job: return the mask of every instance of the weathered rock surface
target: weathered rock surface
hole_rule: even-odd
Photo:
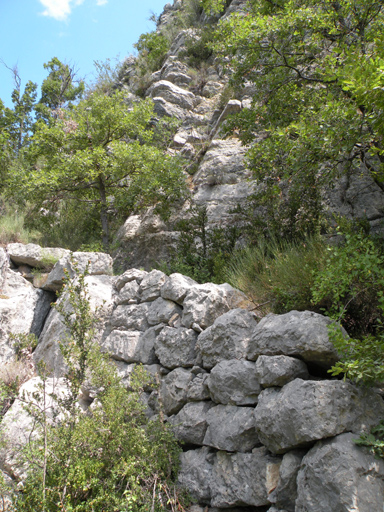
[[[155,342],[155,350],[156,354],[159,359],[161,364],[167,368],[172,369],[179,367],[193,367],[196,358],[195,347],[197,336],[196,332],[191,329],[181,328],[176,329],[169,327],[164,327]]]
[[[177,439],[189,445],[198,445],[209,444],[203,442],[208,426],[207,419],[207,412],[215,405],[211,402],[191,402],[193,403],[188,403],[181,409],[179,413],[172,417],[168,420],[171,425]]]
[[[331,439],[320,441],[312,448],[304,458],[297,477],[298,495],[296,502],[296,512],[327,512],[374,511],[382,511],[384,499],[384,461],[373,456],[367,449],[356,446],[353,441],[357,437],[349,432]]]
[[[140,298],[142,302],[148,301],[152,301],[159,297],[160,297],[160,291],[162,286],[165,282],[167,277],[163,272],[157,270],[153,270],[145,276],[142,280],[140,284],[139,292]]]
[[[160,391],[162,403],[165,414],[170,415],[175,414],[184,406],[187,401],[187,390],[188,386],[193,379],[193,374],[188,370],[181,368],[177,368],[169,373],[162,381]]]
[[[186,294],[190,291],[192,287],[198,284],[192,279],[179,273],[175,273],[170,275],[163,285],[161,289],[161,296],[165,299],[167,299],[177,303],[178,304],[182,304]]]
[[[182,309],[176,304],[172,301],[168,300],[159,297],[151,303],[147,315],[147,320],[150,325],[156,325],[161,323],[168,324],[172,318],[180,318],[182,313]]]
[[[295,504],[297,496],[297,477],[302,461],[303,457],[305,454],[305,450],[292,450],[284,455],[282,461],[279,471],[279,481],[277,486],[269,496],[269,500],[277,506],[280,510],[284,510],[288,512],[295,512]]]
[[[7,244],[7,252],[12,262],[18,265],[25,264],[37,268],[47,268],[51,267],[60,259],[70,254],[71,251],[60,248],[43,248],[36,244],[28,243],[30,244],[15,243]]]
[[[287,356],[259,356],[256,362],[255,369],[255,374],[258,381],[263,387],[268,387],[277,386],[281,387],[296,378],[307,379],[309,376],[307,366],[303,361]]]
[[[206,415],[206,422],[208,426],[202,444],[210,446],[219,450],[224,450],[230,452],[245,452],[250,451],[258,445],[259,441],[255,427],[254,408],[246,407],[238,407],[227,405],[217,405],[209,410]]]
[[[205,447],[196,450],[192,450],[182,453],[180,457],[181,461],[181,467],[178,476],[178,481],[180,485],[188,490],[193,500],[202,504],[210,504],[211,498],[211,484],[213,463],[216,456],[209,448]]]
[[[312,362],[327,368],[331,366],[339,359],[336,351],[329,339],[328,332],[328,326],[332,323],[331,319],[310,311],[299,312],[297,311],[292,311],[282,315],[269,315],[262,319],[254,331],[250,346],[248,353],[248,358],[253,361],[260,355],[282,355],[295,356],[300,358],[307,362]]]
[[[204,368],[210,369],[218,363],[224,360],[233,359],[245,359],[249,349],[249,345],[252,334],[257,325],[256,318],[254,314],[242,309],[233,309],[217,318],[214,323],[203,332],[198,338],[197,349],[201,355]]]
[[[333,436],[349,431],[357,432],[366,431],[377,422],[378,417],[384,416],[384,403],[381,397],[373,392],[360,389],[347,382],[337,381],[304,381],[300,379],[296,379],[279,390],[275,388],[266,389],[259,395],[258,404],[255,410],[256,428],[261,442],[273,453],[283,453],[294,448],[310,445],[314,441]]]
[[[111,326],[115,328],[122,329],[128,329],[135,330],[144,331],[150,327],[147,320],[147,314],[150,306],[146,303],[136,305],[121,305],[117,306],[112,315],[110,322]]]
[[[195,95],[191,92],[176,85],[169,81],[165,80],[161,80],[154,83],[149,89],[147,93],[149,95],[153,98],[160,97],[169,102],[178,106],[189,110],[193,108],[195,101]]]
[[[278,482],[280,460],[267,454],[265,448],[255,448],[252,453],[243,453],[229,454],[225,452],[218,452],[214,463],[211,480],[211,505],[215,507],[224,508],[235,506],[255,506],[259,507],[270,503],[268,498],[269,494],[276,486]]]
[[[217,285],[210,283],[199,285],[192,288],[187,294],[184,300],[182,322],[187,328],[192,328],[195,323],[203,329],[212,325],[217,318],[228,311],[243,304],[246,304],[247,300],[244,295],[227,284],[221,285]]]
[[[261,392],[261,388],[255,373],[255,364],[249,361],[237,360],[230,360],[218,363],[212,370],[208,381],[208,385],[211,397],[214,402],[222,404],[241,405],[252,405],[257,403],[259,393]]]

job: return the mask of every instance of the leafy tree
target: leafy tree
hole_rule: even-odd
[[[43,82],[41,88],[41,98],[36,106],[37,117],[47,120],[51,117],[53,111],[71,106],[74,101],[81,98],[85,88],[85,83],[81,80],[77,82],[74,67],[63,63],[56,57],[55,57],[48,62],[44,64],[44,69],[49,71],[48,77]]]
[[[44,215],[55,221],[54,213],[59,210],[62,201],[68,200],[77,202],[80,208],[83,203],[97,211],[101,227],[103,244],[106,249],[110,243],[110,215],[125,213],[156,203],[164,215],[168,204],[184,194],[184,181],[179,167],[175,161],[151,144],[153,133],[149,126],[153,111],[152,101],[148,100],[128,106],[121,91],[110,96],[94,93],[69,110],[58,109],[56,119],[49,125],[40,122],[36,128],[29,154],[30,169],[13,174],[11,192],[20,191],[24,199],[29,199],[35,206],[36,214],[44,208]]]
[[[382,180],[383,146],[383,102],[382,97],[384,44],[383,31],[383,2],[376,0],[277,0],[254,0],[249,3],[247,14],[236,14],[222,21],[217,32],[215,47],[227,60],[228,54],[232,56],[229,66],[233,74],[232,82],[240,86],[250,81],[256,86],[252,108],[243,110],[228,126],[229,130],[239,130],[243,142],[253,144],[248,153],[249,163],[262,187],[257,199],[262,202],[270,215],[277,211],[282,221],[281,235],[296,236],[304,231],[314,231],[319,224],[321,213],[320,188],[330,183],[341,172],[348,172],[355,168],[364,168],[372,172],[376,179]],[[223,2],[207,1],[208,7],[221,8]]]

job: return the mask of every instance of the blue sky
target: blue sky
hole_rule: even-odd
[[[134,52],[133,45],[142,33],[154,30],[155,25],[148,20],[152,12],[160,15],[167,0],[0,0],[0,58],[12,69],[16,64],[22,81],[22,89],[28,80],[41,84],[47,74],[42,65],[55,56],[64,62],[74,65],[78,72],[78,76],[90,81],[93,77],[94,61],[104,61],[108,58],[114,60],[117,56],[121,59]],[[13,89],[12,75],[4,66],[0,64],[0,97],[7,106],[11,107],[11,93]]]

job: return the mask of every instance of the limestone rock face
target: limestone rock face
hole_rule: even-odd
[[[249,349],[249,345],[252,334],[257,324],[256,319],[254,314],[242,309],[233,309],[217,318],[214,323],[198,336],[197,349],[201,356],[204,368],[210,369],[218,363],[225,360],[232,359],[245,359]]]
[[[259,356],[256,362],[255,369],[256,378],[263,387],[283,386],[296,378],[305,379],[309,377],[307,366],[303,361],[287,356]]]
[[[211,483],[211,503],[213,507],[225,508],[235,506],[254,506],[258,507],[269,504],[268,496],[271,490],[276,487],[278,480],[280,460],[270,456],[266,452],[265,448],[256,448],[250,453],[243,453],[229,454],[225,452],[218,452],[213,467]]]
[[[188,277],[178,273],[175,273],[170,275],[163,285],[161,289],[161,296],[165,299],[167,299],[177,303],[178,304],[182,304],[185,297],[192,287],[196,286],[197,284],[194,280]]]
[[[327,327],[332,323],[331,319],[310,311],[299,312],[297,311],[292,311],[282,315],[269,315],[262,319],[254,331],[250,346],[248,353],[248,358],[253,361],[260,355],[282,355],[295,356],[300,358],[307,362],[313,362],[325,368],[332,366],[338,359],[337,352],[329,340]]]
[[[176,85],[169,81],[165,80],[161,80],[156,82],[149,88],[148,93],[152,98],[159,97],[164,99],[169,102],[178,106],[189,110],[193,108],[195,101],[195,95],[191,92],[184,89]]]
[[[227,284],[223,285],[216,285],[211,283],[207,283],[202,285],[198,285],[192,288],[187,294],[183,303],[183,309],[182,324],[188,328],[192,328],[196,323],[202,330],[213,324],[216,319],[223,314],[241,304],[247,302],[244,295]]]
[[[258,404],[255,410],[256,428],[261,442],[273,453],[284,453],[291,449],[303,446],[308,446],[311,442],[340,434],[347,431],[352,431],[356,432],[367,431],[377,422],[377,418],[384,414],[384,403],[380,396],[370,391],[362,390],[346,382],[338,381],[304,381],[300,379],[296,379],[283,387],[280,391],[275,388],[266,389],[259,395]]]
[[[255,363],[239,360],[220,361],[212,370],[208,382],[211,398],[216,403],[236,405],[252,405],[257,403],[259,393],[261,392],[261,388],[255,373]]]
[[[255,420],[252,407],[238,407],[227,405],[217,405],[209,410],[206,416],[207,428],[205,436],[202,444],[210,446],[219,450],[224,450],[230,452],[246,452],[250,451],[260,443],[255,428]]]
[[[365,511],[381,511],[384,499],[384,461],[373,456],[367,449],[356,446],[353,441],[357,437],[350,433],[345,433],[334,438],[318,442],[305,456],[298,474],[298,494],[296,502],[296,512],[327,512],[331,510],[335,512],[348,512],[354,510]]]
[[[179,367],[193,367],[196,358],[195,347],[197,336],[196,332],[193,329],[164,327],[159,336],[157,337],[155,345],[155,352],[161,363],[161,364],[167,368],[172,369]]]
[[[178,481],[181,486],[188,489],[193,500],[195,500],[199,503],[209,505],[211,500],[211,484],[213,464],[215,456],[207,446],[196,450],[192,450],[182,453],[180,457],[181,461],[181,467],[178,476]]]
[[[50,304],[54,297],[50,293],[35,288],[18,273],[8,268],[4,268],[0,274],[2,277],[2,286],[0,296],[0,362],[5,362],[14,356],[13,343],[9,338],[9,334],[28,333],[33,333],[39,336],[43,328],[45,320],[50,310]]]
[[[178,440],[189,445],[197,445],[208,444],[203,442],[208,427],[207,418],[207,412],[215,405],[211,402],[192,402],[185,405],[178,414],[169,418],[169,422],[174,426],[172,428]]]
[[[187,390],[188,386],[193,379],[193,376],[190,371],[182,368],[176,368],[167,375],[162,381],[160,391],[165,414],[170,415],[175,414],[187,403]]]

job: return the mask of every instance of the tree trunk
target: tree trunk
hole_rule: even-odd
[[[109,244],[109,234],[108,211],[108,206],[107,202],[106,191],[103,179],[101,175],[99,175],[99,192],[101,201],[100,216],[101,223],[102,229],[102,241],[104,249],[108,250]]]

